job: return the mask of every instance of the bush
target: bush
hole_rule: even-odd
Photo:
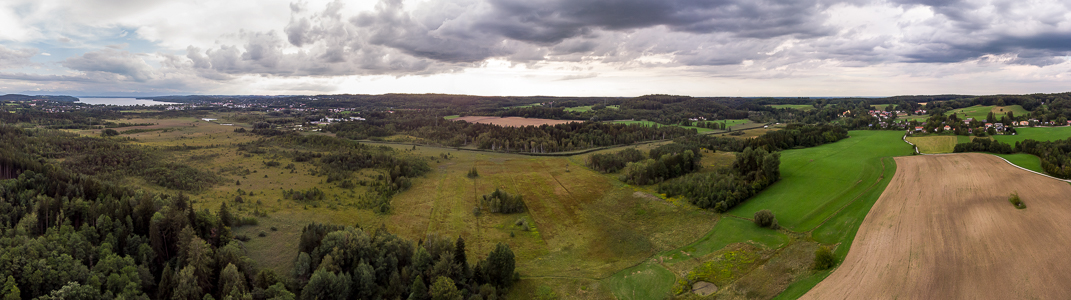
[[[474,167],[468,172],[467,177],[470,178],[475,178],[479,176],[477,169]]]
[[[773,213],[767,209],[762,210],[758,211],[754,214],[754,221],[757,226],[774,229],[780,228]]]
[[[1017,193],[1012,193],[1008,199],[1010,203],[1018,209],[1024,209],[1026,208],[1025,203],[1024,204]]]
[[[836,263],[836,259],[833,254],[831,250],[827,247],[821,246],[816,250],[814,264],[813,268],[816,270],[826,270],[832,268]]]
[[[266,237],[267,235],[267,233],[263,231],[260,231],[258,234],[259,237]]]

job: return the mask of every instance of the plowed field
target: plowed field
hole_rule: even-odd
[[[892,181],[864,220],[845,260],[832,274],[805,295],[803,299],[1071,299],[1071,227],[1071,184],[1016,169],[993,155],[971,153],[948,155],[895,157],[898,169]],[[1018,192],[1028,208],[1018,211],[1007,200],[1011,192]]]

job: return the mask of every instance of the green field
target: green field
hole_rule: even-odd
[[[876,110],[880,110],[884,111],[885,108],[891,105],[892,104],[879,104],[877,105],[871,105],[872,108]]]
[[[1002,142],[1014,145],[1015,142],[1020,142],[1029,139],[1040,141],[1049,141],[1062,140],[1071,138],[1071,126],[1063,126],[1059,127],[1030,127],[1016,128],[1016,135],[996,135],[992,138]]]
[[[449,120],[455,119],[460,117],[460,115],[451,115],[449,116],[445,116],[444,119]]]
[[[837,209],[850,203],[863,193],[873,188],[876,181],[883,175],[881,157],[910,155],[913,151],[912,147],[901,140],[902,133],[895,131],[850,131],[850,138],[835,143],[804,149],[784,151],[781,157],[781,180],[772,185],[763,192],[733,209],[728,213],[745,218],[750,217],[760,209],[769,209],[775,213],[781,225],[797,231],[810,231],[836,212]],[[891,160],[884,162],[888,170]]]
[[[566,108],[563,110],[570,112],[584,112],[591,111],[593,106],[581,106],[577,107],[572,107]],[[620,107],[617,105],[610,105],[605,107],[608,109],[617,109]]]
[[[908,141],[916,145],[921,153],[928,154],[952,153],[956,144],[960,142],[960,137],[969,139],[969,137],[963,136],[939,135],[932,135],[934,136],[907,137]]]
[[[1008,112],[1013,112],[1015,115],[1020,116],[1030,113],[1018,105],[1008,106],[1000,107],[1002,106],[984,106],[978,105],[976,106],[957,109],[951,111],[945,114],[956,113],[960,119],[973,118],[977,120],[982,120],[987,118],[989,113],[992,112],[997,120]],[[988,122],[993,122],[996,120],[988,120]]]
[[[662,126],[676,126],[684,128],[692,129],[696,129],[698,133],[722,132],[719,130],[715,130],[711,129],[692,126],[669,125],[665,125],[650,121],[640,120],[642,121],[624,120],[619,120],[617,121],[612,121],[613,123],[628,124],[640,124],[646,126],[653,126],[657,127]],[[730,120],[722,120],[706,121],[711,122],[726,123],[730,129],[738,129],[733,127],[741,125],[749,124],[750,120],[744,119],[734,119]]]
[[[770,258],[746,267],[753,271],[726,275],[719,282],[719,297],[769,298],[783,294],[777,298],[793,299],[804,293],[828,275],[830,271],[813,273],[807,269],[792,271],[778,271],[785,265],[807,265],[819,243],[838,246],[835,253],[840,259],[844,258],[859,226],[895,173],[895,162],[889,157],[912,154],[912,148],[901,140],[900,132],[880,131],[851,131],[849,139],[817,147],[784,151],[781,157],[782,180],[720,217],[717,224],[703,237],[680,248],[661,252],[646,263],[614,274],[606,284],[619,299],[661,299],[667,296],[665,289],[650,286],[652,282],[663,283],[668,281],[661,269],[668,269],[674,274],[691,274],[703,270],[705,265],[716,264],[728,253],[747,254]],[[771,209],[775,214],[780,224],[788,229],[776,231],[757,227],[748,219],[759,209]],[[646,292],[634,294],[637,286],[657,293]]]
[[[782,105],[767,105],[774,108],[783,109],[788,108],[801,110],[806,111],[815,109],[813,105],[793,105],[786,104]]]
[[[993,154],[1001,157],[1018,166],[1037,172],[1044,174],[1048,174],[1042,169],[1041,165],[1040,158],[1031,154],[1021,153],[1016,154]]]

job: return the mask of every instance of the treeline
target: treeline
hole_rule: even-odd
[[[848,131],[842,127],[830,124],[809,125],[797,124],[788,124],[784,130],[771,131],[759,137],[748,139],[732,138],[709,135],[682,137],[675,140],[676,143],[696,146],[701,148],[732,152],[740,152],[747,148],[760,148],[770,151],[776,151],[797,148],[805,148],[835,142],[848,137]]]
[[[597,154],[593,154],[589,156],[587,165],[594,170],[604,173],[613,173],[624,168],[629,163],[640,161],[646,158],[642,152],[634,148],[629,148],[613,153]]]
[[[976,138],[969,143],[957,144],[954,149],[954,152],[988,152],[1002,154],[1010,154],[1019,152],[1034,155],[1040,158],[1041,166],[1044,171],[1052,176],[1065,179],[1071,179],[1071,139],[1051,141],[1038,141],[1030,139],[1015,143],[1014,147],[1006,143],[986,138]]]
[[[499,243],[484,259],[479,259],[475,265],[470,264],[464,239],[459,237],[454,241],[435,235],[430,235],[418,244],[396,236],[383,229],[368,233],[358,227],[345,227],[328,225],[310,224],[304,228],[299,245],[300,254],[295,259],[294,275],[298,286],[304,286],[300,294],[302,299],[500,299],[516,279],[514,254],[508,245]]]
[[[710,173],[694,173],[664,182],[659,186],[659,191],[669,197],[684,196],[693,204],[702,208],[711,208],[718,212],[724,212],[761,191],[771,184],[780,179],[779,161],[779,153],[772,153],[760,148],[754,149],[749,147],[736,155],[736,159],[731,167],[723,169]]]

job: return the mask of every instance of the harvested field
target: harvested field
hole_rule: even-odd
[[[454,121],[464,121],[472,123],[477,123],[490,124],[509,127],[537,126],[546,124],[551,125],[562,124],[574,122],[581,122],[576,120],[563,120],[543,119],[533,118],[511,117],[476,116],[467,116],[450,119]]]
[[[1071,224],[1065,221],[1071,217],[1071,207],[1066,200],[1071,194],[1071,185],[1017,169],[993,155],[971,153],[947,155],[895,157],[898,170],[887,188],[864,220],[847,256],[838,269],[802,298],[811,299],[1071,299],[1071,290],[1065,286],[1071,279],[1071,264],[1066,258],[1071,255]],[[1007,200],[1011,192],[1018,192],[1028,207],[1018,211]]]
[[[942,135],[941,136],[935,135],[933,136],[907,137],[906,140],[917,146],[920,152],[928,154],[948,153],[952,153],[956,144],[958,143],[958,136]]]

